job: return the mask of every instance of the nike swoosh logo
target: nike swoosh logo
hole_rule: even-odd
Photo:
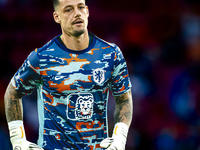
[[[59,80],[65,77],[63,76],[57,76],[56,75],[55,80]]]

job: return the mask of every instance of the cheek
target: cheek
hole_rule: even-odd
[[[62,18],[61,22],[65,23],[65,25],[68,21],[68,19]]]
[[[70,29],[72,27],[70,25],[72,24],[70,22],[66,20],[62,20],[61,22],[61,26],[65,29]]]
[[[85,24],[87,27],[88,23],[88,18],[85,18]]]
[[[68,16],[63,15],[61,18],[61,22],[66,25],[66,24],[70,24],[70,17]]]

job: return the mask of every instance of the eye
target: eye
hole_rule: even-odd
[[[72,10],[73,9],[69,8],[64,11],[66,12],[71,12]]]
[[[79,9],[84,9],[86,7],[84,6],[79,6]]]
[[[80,98],[79,103],[82,103],[84,101],[81,99]]]

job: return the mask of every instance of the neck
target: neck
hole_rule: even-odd
[[[86,29],[85,33],[84,33],[78,37],[70,36],[66,35],[68,34],[63,34],[62,33],[61,38],[63,42],[67,48],[73,50],[78,50],[76,51],[82,50],[87,48],[89,44],[89,37],[88,32]]]

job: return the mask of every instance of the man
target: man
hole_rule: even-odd
[[[89,12],[84,0],[53,0],[54,8],[55,12],[53,14],[55,22],[60,24],[63,33],[53,39],[41,48],[37,49],[31,53],[14,76],[8,86],[5,95],[5,108],[11,140],[14,149],[31,150],[45,149],[46,150],[65,150],[78,149],[90,150],[94,149],[99,150],[102,148],[124,150],[129,127],[131,123],[132,115],[132,99],[130,91],[131,85],[128,75],[126,63],[120,50],[115,44],[110,44],[98,38],[87,30]],[[30,94],[35,87],[37,88],[37,94],[39,121],[39,134],[38,145],[27,141],[25,134],[23,123],[22,104],[22,97],[27,94]],[[108,139],[107,109],[108,93],[110,87],[116,101],[115,118],[115,125],[112,137]]]

